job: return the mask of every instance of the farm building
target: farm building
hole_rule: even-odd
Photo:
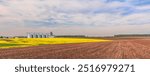
[[[49,32],[51,33],[29,33],[27,34],[27,38],[49,38],[54,37],[53,32]]]

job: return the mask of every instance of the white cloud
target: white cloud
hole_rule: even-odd
[[[38,30],[44,31],[41,29],[46,28],[56,29],[55,30],[55,32],[57,28],[62,30],[68,28],[75,31],[69,33],[73,33],[77,32],[74,30],[78,30],[77,34],[78,33],[82,33],[83,32],[91,34],[99,34],[101,35],[102,33],[107,34],[107,32],[96,33],[97,31],[102,30],[104,30],[100,28],[103,28],[113,34],[119,32],[119,31],[120,30],[116,31],[118,29],[113,29],[111,30],[112,27],[118,27],[119,29],[123,28],[127,26],[126,28],[133,28],[133,27],[133,26],[138,26],[138,27],[134,27],[134,28],[139,28],[139,26],[146,27],[145,25],[150,25],[150,16],[149,12],[142,12],[146,10],[146,11],[150,9],[149,5],[137,6],[133,5],[130,3],[128,3],[132,1],[122,2],[120,2],[116,1],[108,3],[102,0],[68,0],[2,0],[4,1],[0,3],[0,29],[13,29],[13,31],[16,32],[14,29],[17,29],[14,27],[18,27],[18,31],[20,29],[28,31],[27,29],[34,29],[36,26]],[[83,30],[83,28],[92,29],[91,31]],[[69,31],[65,31],[62,33],[66,33]],[[127,13],[126,16],[122,14]],[[52,27],[50,26],[55,26],[56,24],[56,27]]]
[[[150,5],[147,5],[143,6],[137,6],[136,9],[141,10],[150,10]]]

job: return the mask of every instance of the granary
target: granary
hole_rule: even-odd
[[[50,38],[54,37],[53,32],[47,33],[37,33],[33,32],[35,33],[29,33],[27,34],[27,38]]]

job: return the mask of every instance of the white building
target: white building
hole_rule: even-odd
[[[27,34],[27,38],[50,38],[54,37],[53,33],[51,32],[49,33],[29,33]]]

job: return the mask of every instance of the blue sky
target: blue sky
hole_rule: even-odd
[[[47,32],[52,31],[56,34],[82,34],[94,36],[101,36],[108,35],[133,33],[150,33],[149,29],[150,27],[150,0],[0,0],[0,34],[5,35],[25,35],[27,31],[28,32]]]

